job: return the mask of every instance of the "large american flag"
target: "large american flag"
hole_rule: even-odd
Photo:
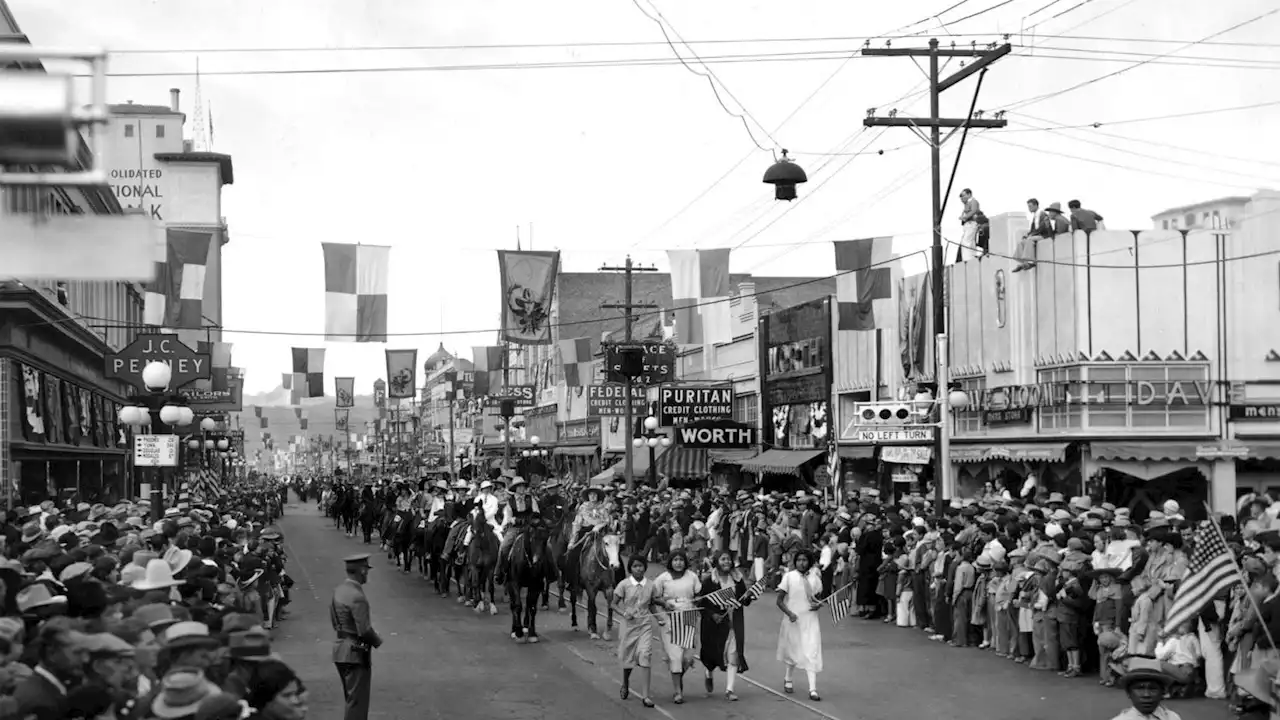
[[[1208,603],[1219,593],[1239,581],[1239,573],[1233,556],[1216,527],[1208,526],[1197,531],[1194,540],[1194,547],[1188,568],[1188,572],[1177,592],[1166,616],[1164,632],[1170,633],[1183,623],[1193,620]]]
[[[687,649],[693,649],[696,645],[696,638],[698,630],[698,610],[675,612],[671,617],[670,636],[672,644]]]

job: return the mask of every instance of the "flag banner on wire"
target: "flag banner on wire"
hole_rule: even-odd
[[[465,399],[465,391],[456,371],[449,371],[444,374],[445,401],[452,402]]]
[[[321,243],[324,258],[325,302],[325,323],[326,341],[386,342],[388,307],[390,247],[355,244]]]
[[[325,348],[298,348],[294,347],[292,351],[292,360],[293,372],[305,375],[304,397],[324,397],[324,374]]]
[[[672,644],[687,649],[695,648],[698,629],[698,610],[674,612],[670,617],[670,637]]]
[[[355,377],[337,377],[335,380],[335,407],[340,408],[349,408],[354,407],[354,393]]]
[[[590,385],[593,378],[592,367],[593,358],[590,338],[561,339],[559,346],[566,387],[582,387]]]
[[[144,324],[170,328],[200,329],[203,324],[203,303],[206,268],[212,236],[210,233],[167,229],[164,248],[157,248],[155,278],[144,286]]]
[[[255,417],[259,418],[263,418],[263,408],[260,406],[254,406],[254,411]]]
[[[675,336],[678,344],[688,346],[703,346],[708,344],[733,342],[730,304],[730,277],[729,266],[731,250],[722,248],[702,250],[669,250],[670,275],[675,321]]]
[[[348,430],[349,418],[349,414],[350,410],[346,409],[335,409],[335,431],[344,433]]]
[[[559,251],[510,251],[498,250],[500,271],[502,319],[502,339],[507,342],[528,345],[551,344],[550,314],[559,268]]]
[[[416,365],[417,349],[390,350],[389,348],[386,352],[386,360],[388,392],[388,397],[395,399],[413,399],[416,395]]]
[[[305,431],[308,430],[309,424],[309,419],[305,417],[299,419],[299,423],[300,429]]]
[[[502,389],[502,378],[504,346],[472,346],[474,370],[473,375],[473,394],[478,397],[492,394]]]
[[[1195,533],[1194,544],[1186,575],[1177,591],[1167,612],[1164,633],[1173,633],[1179,626],[1196,618],[1201,611],[1218,593],[1240,581],[1240,575],[1234,558],[1217,527],[1203,527]]]
[[[260,428],[264,429],[268,427],[268,418],[264,417],[259,417],[260,424]]]
[[[892,291],[893,286],[891,262],[893,258],[893,237],[875,237],[854,240],[838,241],[834,243],[837,277],[838,329],[842,331],[872,331],[882,327],[890,327],[895,318],[891,317]]]
[[[852,586],[848,585],[839,589],[824,601],[830,604],[833,620],[835,624],[839,624],[842,620],[850,614],[853,605]]]
[[[718,590],[703,597],[706,601],[723,611],[736,609],[742,606],[738,600],[735,593],[736,587],[730,587]]]

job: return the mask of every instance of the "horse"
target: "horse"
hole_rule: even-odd
[[[364,543],[369,545],[372,541],[372,534],[378,518],[379,509],[377,501],[366,499],[361,501],[358,511],[358,515],[359,523]]]
[[[466,552],[464,540],[470,526],[469,519],[459,508],[450,524],[440,556],[441,568],[441,578],[436,585],[441,597],[447,597],[450,590],[452,580],[456,580],[458,588],[457,602],[460,604],[465,602],[467,574],[465,570]]]
[[[565,565],[568,554],[572,523],[576,510],[576,505],[570,505],[557,517],[550,518],[549,524],[552,529],[549,540],[549,548],[553,566],[559,570],[557,593],[558,601],[557,610],[563,613],[566,609],[567,588],[566,577],[570,574]],[[542,610],[549,610],[550,584],[549,582],[542,596]]]
[[[509,549],[508,569],[506,581],[506,590],[512,613],[512,638],[520,642],[538,643],[539,639],[536,623],[538,600],[556,573],[548,548],[549,529],[540,520],[536,520],[528,527],[520,530]],[[522,590],[526,591],[525,598],[521,598]]]
[[[489,596],[490,615],[496,615],[498,611],[496,606],[494,574],[496,569],[500,541],[482,512],[476,511],[471,522],[471,540],[467,552],[468,580],[467,605],[475,607],[477,614],[485,610],[484,596],[486,589]]]
[[[447,596],[449,587],[448,580],[448,571],[449,565],[446,561],[450,532],[457,513],[457,504],[447,501],[443,509],[434,521],[428,523],[421,537],[421,546],[417,550],[424,566],[424,573],[433,581],[435,589],[442,597]]]
[[[607,614],[605,640],[613,629],[614,621],[612,602],[612,591],[620,571],[619,549],[621,537],[611,530],[606,532],[590,532],[569,551],[567,564],[577,571],[569,583],[569,603],[571,614],[571,629],[578,630],[577,601],[579,592],[585,592],[588,629],[591,639],[600,639],[597,621],[597,593],[604,592]]]

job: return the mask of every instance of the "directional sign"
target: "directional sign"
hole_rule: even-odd
[[[176,334],[140,334],[133,342],[118,353],[106,355],[106,377],[127,381],[144,392],[150,389],[144,386],[142,379],[142,370],[150,362],[162,362],[170,366],[172,372],[169,390],[174,391],[194,381],[211,378],[210,355],[196,352],[181,342]]]

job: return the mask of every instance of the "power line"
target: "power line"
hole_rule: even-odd
[[[1032,46],[1026,45],[1015,45],[1015,47],[1060,52],[1077,53],[1083,55],[1114,55],[1143,58],[1163,59],[1166,55],[1156,53],[1133,51],[1086,48],[1061,47],[1041,45]],[[1277,61],[1268,59],[1194,55],[1181,55],[1178,59],[1184,60],[1226,62],[1243,64],[1267,64],[1276,67]]]
[[[1280,62],[1269,64],[1261,64],[1268,61],[1253,61],[1244,59],[1240,61],[1220,62],[1209,60],[1179,59],[1153,59],[1143,64],[1176,67],[1187,67],[1203,69],[1231,69],[1272,71],[1280,69]],[[1086,62],[1119,63],[1131,62],[1129,58],[1119,57],[1106,57],[1090,55],[1057,55],[1045,53],[1028,54],[1024,53],[1016,53],[1010,57],[1020,60],[1056,60]],[[1018,46],[1028,48],[1032,46]]]
[[[1096,128],[1110,126],[1150,122],[1248,110],[1258,109],[1267,107],[1280,106],[1280,100],[1273,100],[1243,105],[1201,110],[1107,121],[1097,121],[1090,123],[1058,125],[1048,129]],[[1032,119],[1038,119],[1030,115],[1017,111],[1010,111],[1010,115],[1019,115]]]
[[[1143,60],[1126,67],[1076,84],[1060,90],[1035,96],[1003,106],[1006,111],[1018,109],[1069,93],[1122,74],[1150,63],[1159,58],[1174,54],[1182,50],[1241,28],[1280,12],[1280,7],[1276,7],[1261,14],[1211,34],[1201,39],[1178,47],[1155,57]]]

